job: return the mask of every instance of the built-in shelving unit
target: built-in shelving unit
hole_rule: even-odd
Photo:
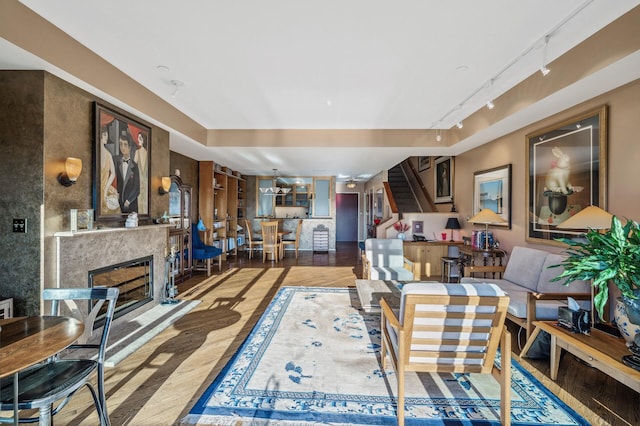
[[[238,231],[238,225],[242,226],[238,219],[246,217],[246,181],[236,172],[209,161],[199,163],[200,182],[199,187],[199,214],[209,231],[206,243],[223,249],[223,260],[232,255],[237,255],[238,249],[242,249],[244,244],[244,235]]]

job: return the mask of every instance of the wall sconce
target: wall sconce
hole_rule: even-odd
[[[68,187],[76,183],[76,181],[80,175],[82,170],[82,160],[78,158],[71,157],[67,157],[65,161],[65,171],[60,173],[57,178],[60,184],[66,187]]]
[[[159,195],[163,195],[169,192],[171,185],[171,177],[162,177],[161,180],[161,185],[159,188]]]

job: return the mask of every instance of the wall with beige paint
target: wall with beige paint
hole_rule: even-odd
[[[640,117],[640,79],[622,87],[590,100],[477,148],[456,157],[455,178],[455,194],[456,206],[460,215],[463,235],[469,235],[474,226],[464,220],[472,213],[473,179],[473,172],[512,163],[512,230],[505,230],[494,227],[493,232],[504,248],[510,251],[513,246],[522,245],[558,252],[563,249],[552,245],[527,243],[525,236],[527,226],[525,221],[527,180],[525,158],[526,134],[546,127],[602,105],[608,105],[608,147],[607,210],[617,216],[640,220],[640,131],[638,125]],[[426,180],[427,188],[433,191],[433,182]]]

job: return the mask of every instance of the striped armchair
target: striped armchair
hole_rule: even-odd
[[[382,314],[381,318],[382,344],[381,354],[382,368],[386,369],[387,354],[392,363],[397,377],[397,409],[398,425],[404,425],[404,384],[406,372],[452,373],[492,373],[501,386],[501,424],[510,425],[511,338],[504,324],[510,298],[496,285],[483,283],[467,284],[410,283],[404,285],[401,294],[399,310],[397,315],[385,299],[381,300]],[[499,345],[502,349],[501,368],[495,367],[494,362]]]

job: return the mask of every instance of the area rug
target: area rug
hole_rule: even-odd
[[[355,289],[284,287],[279,292],[236,354],[181,422],[185,424],[244,425],[396,425],[395,400],[396,383],[393,369],[383,372],[380,365],[380,314],[368,314],[360,309]],[[499,386],[491,375],[461,374],[409,374],[406,381],[406,425],[499,425]],[[512,425],[588,425],[586,421],[556,397],[515,361],[512,370]]]

